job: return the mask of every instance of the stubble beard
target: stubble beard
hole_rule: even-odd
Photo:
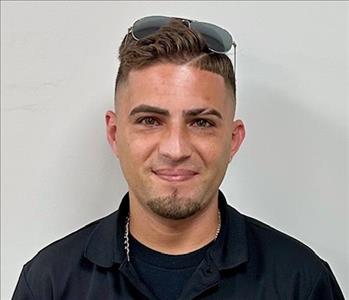
[[[163,197],[158,197],[147,200],[147,206],[156,214],[167,219],[178,220],[187,218],[193,215],[202,209],[204,205],[203,201],[197,200],[193,200],[192,198],[180,197],[179,198],[177,188],[171,195]]]

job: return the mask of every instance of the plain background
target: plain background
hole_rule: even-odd
[[[160,15],[179,16],[216,23],[230,30],[238,44],[237,73],[238,95],[237,117],[244,120],[247,132],[246,139],[238,154],[231,163],[222,188],[231,205],[241,212],[259,219],[306,243],[321,257],[329,262],[345,294],[349,297],[349,248],[348,186],[349,180],[348,57],[349,25],[348,2],[208,2],[204,1],[184,2],[117,2],[39,1],[7,2],[1,1],[1,97],[2,101],[1,122],[2,143],[1,236],[2,280],[1,299],[10,299],[23,264],[32,258],[41,248],[90,222],[115,210],[127,188],[118,164],[107,144],[104,126],[104,112],[113,107],[113,89],[118,64],[117,49],[127,29],[136,19],[146,15]]]

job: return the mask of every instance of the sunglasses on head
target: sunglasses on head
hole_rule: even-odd
[[[221,54],[227,53],[234,46],[234,69],[236,69],[236,48],[237,46],[232,37],[230,33],[226,30],[216,25],[209,23],[202,22],[183,18],[174,18],[180,20],[185,24],[191,29],[199,33],[204,39],[210,51]],[[137,41],[141,39],[149,36],[155,33],[160,30],[160,28],[170,23],[173,18],[165,16],[148,16],[135,21],[130,30],[133,38]]]

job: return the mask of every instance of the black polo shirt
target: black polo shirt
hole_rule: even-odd
[[[264,299],[268,300],[277,299],[338,300],[344,298],[329,265],[321,259],[309,248],[300,242],[254,219],[243,215],[228,205],[221,191],[218,196],[222,223],[220,236],[209,249],[183,290],[179,299],[232,299],[251,300]],[[153,299],[149,289],[139,278],[131,262],[127,261],[124,244],[125,219],[128,213],[129,205],[128,195],[126,193],[118,210],[110,215],[92,223],[41,250],[35,257],[24,266],[13,297],[14,300],[39,300],[62,299],[66,300],[103,299]]]

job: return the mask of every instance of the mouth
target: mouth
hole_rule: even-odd
[[[181,182],[189,180],[195,177],[198,173],[194,171],[185,169],[160,169],[151,171],[158,177],[163,180],[170,182]]]

